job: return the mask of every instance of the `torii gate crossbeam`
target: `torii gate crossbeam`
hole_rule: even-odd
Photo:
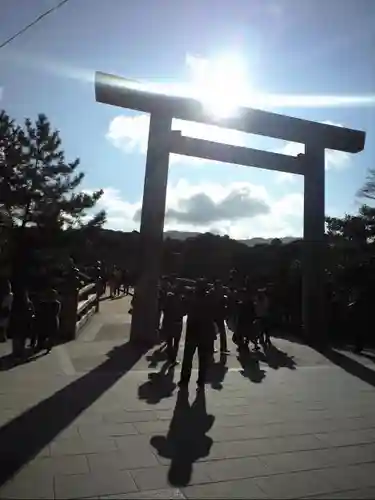
[[[136,287],[131,333],[132,340],[153,343],[156,339],[157,295],[163,237],[167,182],[168,178],[169,154],[174,153],[233,163],[277,170],[304,175],[304,234],[302,270],[303,276],[303,325],[307,338],[314,339],[324,334],[324,280],[325,270],[324,247],[325,221],[325,149],[356,153],[364,150],[365,132],[300,119],[244,107],[239,108],[234,116],[224,120],[208,115],[199,101],[189,98],[153,93],[120,77],[97,72],[95,83],[96,101],[150,114],[150,123],[140,233],[141,246],[140,253],[140,277]],[[305,144],[305,155],[297,158],[279,154],[199,140],[182,136],[171,130],[173,118],[215,125],[226,128]]]

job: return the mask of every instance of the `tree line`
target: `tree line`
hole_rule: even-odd
[[[104,211],[95,211],[95,206],[104,192],[100,190],[90,193],[81,188],[84,178],[79,159],[68,160],[63,149],[59,131],[54,129],[45,115],[41,114],[34,121],[27,119],[19,125],[4,111],[0,111],[0,190],[1,258],[3,266],[25,273],[39,273],[38,269],[48,268],[52,274],[54,268],[73,256],[79,265],[89,266],[101,259],[109,269],[114,265],[127,269],[136,276],[138,271],[139,233],[135,231],[128,233],[103,229],[107,216]],[[285,245],[275,238],[270,244],[249,247],[228,237],[206,233],[182,241],[166,238],[164,244],[162,270],[164,274],[173,273],[192,278],[204,275],[210,278],[224,278],[235,268],[238,274],[259,283],[272,283],[280,287],[287,286],[299,293],[301,276],[302,243],[298,240]],[[360,207],[357,214],[348,214],[341,218],[326,217],[326,269],[328,286],[348,302],[353,293],[365,292],[372,293],[375,249],[375,209],[371,205],[375,198],[375,169],[370,169],[365,184],[357,191],[358,198],[369,202]]]
[[[85,238],[85,234],[105,224],[106,216],[104,211],[95,212],[92,216],[93,209],[103,193],[100,189],[92,194],[80,189],[85,174],[80,169],[80,159],[70,161],[66,157],[59,131],[53,129],[50,122],[44,114],[39,114],[35,121],[26,119],[22,125],[18,124],[3,109],[0,113],[0,197],[2,237],[2,247],[1,258],[3,266],[27,274],[30,270],[55,264],[67,259],[73,247]]]

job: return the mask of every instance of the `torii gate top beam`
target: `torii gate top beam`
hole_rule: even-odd
[[[96,71],[95,78],[95,85],[96,101],[103,103],[147,113],[154,113],[169,114],[175,118],[190,121],[204,123],[264,136],[305,144],[313,143],[327,149],[337,150],[350,153],[358,153],[364,149],[365,141],[365,132],[310,121],[260,110],[243,107],[238,108],[236,115],[225,119],[219,119],[206,113],[200,101],[191,98],[166,95],[138,89],[124,78]]]

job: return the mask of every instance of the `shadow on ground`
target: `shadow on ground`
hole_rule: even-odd
[[[328,346],[323,347],[315,347],[315,350],[321,354],[334,364],[340,367],[350,374],[358,378],[364,382],[375,388],[375,371],[367,366],[352,358],[348,355],[333,348]]]
[[[194,403],[190,406],[189,399],[189,392],[184,389],[179,391],[173,415],[167,436],[153,436],[150,441],[151,445],[156,449],[159,455],[165,458],[169,458],[171,461],[168,477],[169,482],[172,486],[179,487],[187,486],[190,482],[193,469],[193,464],[199,459],[208,456],[212,447],[213,441],[210,437],[206,435],[214,423],[215,417],[211,415],[207,415],[205,394],[204,390],[199,390]]]
[[[166,398],[171,397],[176,386],[174,381],[175,367],[171,365],[169,361],[165,361],[159,372],[150,373],[148,376],[148,381],[139,386],[138,391],[138,398],[145,401],[150,405],[157,404],[163,399]]]
[[[258,383],[262,382],[266,375],[266,371],[262,369],[260,363],[262,362],[268,365],[271,369],[276,370],[280,368],[287,368],[291,370],[295,370],[297,366],[293,356],[291,356],[274,345],[272,344],[264,348],[264,351],[250,351],[247,346],[241,347],[238,353],[237,358],[242,368],[240,374],[254,383]]]
[[[210,365],[208,370],[206,382],[211,385],[212,388],[216,390],[223,390],[223,384],[225,377],[228,372],[227,359],[227,355],[221,353],[219,361],[213,361]]]
[[[288,355],[285,351],[283,351],[275,346],[274,344],[270,344],[269,346],[265,348],[264,353],[264,360],[268,365],[271,369],[287,368],[293,370],[295,370],[297,366],[293,356]]]
[[[149,363],[149,368],[156,368],[160,362],[166,361],[168,357],[167,354],[166,346],[167,345],[163,344],[162,345],[152,352],[150,355],[146,356],[146,359]]]
[[[356,377],[375,388],[375,370],[357,360],[350,356],[349,352],[344,351],[353,351],[353,346],[349,346],[345,341],[341,342],[337,341],[328,343],[324,342],[307,342],[300,338],[289,335],[273,335],[277,338],[284,338],[292,342],[308,346],[313,349],[335,365],[341,368],[351,375]],[[295,369],[296,365],[294,359],[278,349],[278,353],[274,350],[267,354],[270,361],[263,360],[268,363],[270,367],[275,368],[278,366],[285,366],[291,369]],[[365,351],[356,355],[375,363],[375,353],[370,351]],[[274,345],[272,349],[276,349]]]
[[[23,413],[0,428],[0,486],[9,480],[67,427],[134,366],[149,348],[145,346],[136,346],[129,342],[121,346],[115,348],[108,354],[109,358],[96,368]]]
[[[260,353],[255,353],[250,351],[248,347],[244,346],[245,347],[241,347],[238,353],[237,358],[242,368],[240,372],[243,377],[248,378],[251,382],[256,383],[260,383],[265,378],[266,374],[265,370],[261,369],[260,364]]]
[[[375,353],[369,352],[362,352],[358,354],[360,355],[360,356],[365,358],[375,363]]]
[[[15,358],[13,354],[11,353],[5,355],[0,358],[0,371],[7,371],[17,367],[18,366],[36,361],[40,358],[50,353],[46,350],[38,352],[30,348],[26,348],[23,356],[19,358]]]
[[[280,338],[284,338],[292,342],[308,346],[313,349],[335,365],[341,368],[351,375],[356,377],[375,388],[375,370],[357,360],[350,356],[349,351],[353,351],[354,347],[344,340],[337,338],[334,340],[331,339],[327,341],[326,340],[306,342],[305,340],[300,337],[296,337],[289,335],[278,334],[273,336]],[[375,353],[370,350],[359,353],[357,356],[364,358],[375,363]]]

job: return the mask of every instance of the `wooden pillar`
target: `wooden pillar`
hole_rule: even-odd
[[[304,161],[305,165],[304,190],[304,234],[302,268],[303,289],[302,296],[302,312],[304,332],[307,340],[312,342],[324,339],[325,335],[325,211],[325,148],[316,144],[306,144]]]
[[[70,286],[72,287],[67,287],[61,297],[60,325],[60,337],[66,341],[74,340],[76,337],[77,311],[78,299],[78,289],[74,286]]]
[[[169,147],[171,132],[172,116],[168,114],[152,114],[150,120],[143,199],[140,232],[140,251],[138,269],[138,279],[135,290],[131,329],[131,341],[153,344],[158,336],[156,330],[158,305],[157,292],[162,256],[164,223],[169,162]]]

